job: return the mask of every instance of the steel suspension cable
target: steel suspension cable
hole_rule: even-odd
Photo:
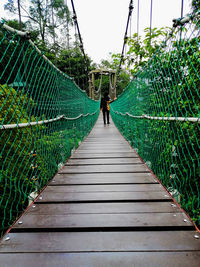
[[[139,41],[139,23],[140,9],[140,0],[138,0],[138,4],[137,15],[137,37]]]
[[[183,17],[183,13],[184,5],[184,0],[182,0],[181,5],[181,19]]]
[[[151,45],[152,31],[152,19],[153,15],[152,17],[153,7],[153,0],[151,0],[150,9],[150,33],[149,48],[149,53],[151,57]]]
[[[182,0],[181,3],[181,19],[183,16],[184,4],[184,0]],[[180,36],[180,43],[181,45],[182,31],[183,27],[181,27]]]
[[[78,22],[77,17],[77,16],[73,0],[71,0],[72,10],[73,8],[73,15],[74,13],[73,18],[74,22],[77,29],[80,43],[80,48],[83,54],[87,70],[87,75],[89,71],[88,72],[88,67],[86,55],[84,49],[83,42],[80,31]]]
[[[126,28],[124,36],[124,40],[121,54],[121,57],[117,73],[117,77],[119,75],[121,68],[122,63],[124,59],[124,54],[125,48],[128,38],[127,33],[128,35],[128,30],[129,26],[132,13],[134,7],[133,6],[133,0],[130,0],[129,9],[128,17],[127,21]]]
[[[137,40],[138,50],[139,48],[139,23],[140,9],[140,0],[138,0],[138,4],[137,15]],[[137,64],[139,64],[139,53],[137,56]]]

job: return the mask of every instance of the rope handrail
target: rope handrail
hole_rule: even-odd
[[[24,37],[28,37],[29,36],[29,32],[20,31],[15,29],[10,26],[6,25],[4,21],[1,21],[1,24],[3,28],[10,32],[18,35],[19,36]]]
[[[128,112],[124,113],[123,113],[116,111],[113,110],[113,112],[122,116],[126,116],[126,115],[133,118],[140,119],[158,120],[173,121],[193,122],[197,122],[200,123],[200,118],[196,117],[178,117],[164,116],[160,117],[154,116],[150,116],[146,114],[144,114],[140,116],[136,116],[129,113]]]
[[[62,119],[69,120],[76,120],[82,117],[92,116],[96,114],[99,110],[98,108],[96,111],[92,113],[83,114],[77,115],[79,116],[72,118],[64,116],[66,115],[61,115],[55,118],[51,119],[38,121],[34,122],[22,123],[16,124],[12,124],[0,125],[0,130],[8,129],[21,128],[31,126],[40,125],[49,123],[57,121]]]

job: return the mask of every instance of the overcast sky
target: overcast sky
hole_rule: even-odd
[[[109,52],[121,53],[128,14],[128,9],[130,0],[74,0],[74,3],[76,11],[81,34],[83,39],[85,52],[91,57],[94,62],[99,63],[101,59],[105,59],[108,58]],[[153,27],[172,26],[172,19],[180,17],[181,11],[181,4],[182,0],[153,0]],[[140,34],[145,27],[149,27],[150,15],[150,0],[140,0]],[[134,8],[132,15],[132,24],[131,22],[132,33],[137,32],[137,6],[138,0],[133,0]],[[3,11],[3,7],[7,0],[0,0],[0,16],[8,17],[8,13]],[[184,15],[191,11],[190,10],[191,0],[184,0]],[[67,0],[68,5],[71,7],[71,1]]]

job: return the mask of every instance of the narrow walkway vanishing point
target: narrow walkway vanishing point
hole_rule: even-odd
[[[100,118],[90,134],[80,146],[35,202],[15,224],[9,234],[5,235],[0,246],[0,267],[6,267],[36,267],[54,266],[59,267],[70,266],[75,267],[102,266],[161,267],[165,266],[178,267],[196,267],[200,266],[200,240],[194,226],[187,217],[176,205],[162,186],[120,134],[113,124],[103,126],[102,118]]]

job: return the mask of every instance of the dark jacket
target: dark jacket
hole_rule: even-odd
[[[107,105],[108,103],[106,102],[111,101],[110,97],[109,96],[105,96],[101,99],[101,103],[100,107],[105,111],[110,110],[106,107],[109,107]]]

